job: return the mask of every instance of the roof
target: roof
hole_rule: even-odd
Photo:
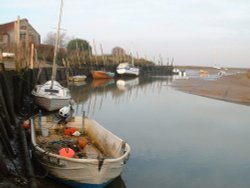
[[[0,32],[2,33],[6,33],[14,28],[14,23],[16,22],[8,22],[10,23],[1,24],[0,27]]]
[[[9,31],[14,29],[15,24],[16,20],[15,21],[7,23],[1,24],[0,27],[0,31],[1,33],[5,33],[9,32]],[[27,21],[25,22],[29,23],[28,20],[29,19],[23,18],[25,19],[20,19],[20,22]],[[36,31],[38,33],[33,27],[29,24],[32,29]]]

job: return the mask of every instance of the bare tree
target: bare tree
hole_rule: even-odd
[[[65,48],[67,47],[67,43],[68,43],[70,39],[66,34],[67,33],[61,33],[59,39],[59,46],[60,44],[59,48]],[[43,43],[49,45],[53,45],[54,47],[55,43],[55,39],[56,33],[54,32],[49,32],[43,42]]]

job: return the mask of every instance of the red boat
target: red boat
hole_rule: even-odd
[[[93,79],[109,79],[114,78],[115,74],[111,72],[103,71],[91,71],[91,72]]]

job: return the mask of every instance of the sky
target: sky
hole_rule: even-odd
[[[86,40],[93,46],[93,40],[95,40],[97,54],[101,54],[100,45],[101,43],[105,54],[111,53],[112,49],[118,46],[143,58],[157,61],[162,58],[164,64],[167,64],[167,58],[174,58],[174,65],[189,65],[212,66],[216,64],[223,67],[239,67],[250,68],[250,0],[138,0],[64,0],[61,28],[69,39],[78,38]],[[30,24],[40,33],[43,42],[46,38],[47,34],[51,32],[55,32],[58,20],[60,5],[61,0],[10,0],[1,2],[0,11],[0,23],[5,23],[13,21],[19,16],[28,19]]]

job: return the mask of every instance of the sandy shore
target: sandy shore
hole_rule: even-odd
[[[250,77],[247,76],[247,73],[239,73],[241,74],[236,74],[222,77],[214,80],[207,80],[200,78],[190,78],[186,80],[177,80],[173,83],[173,87],[174,87],[178,90],[188,93],[201,96],[222,100],[230,102],[238,103],[250,106]]]

